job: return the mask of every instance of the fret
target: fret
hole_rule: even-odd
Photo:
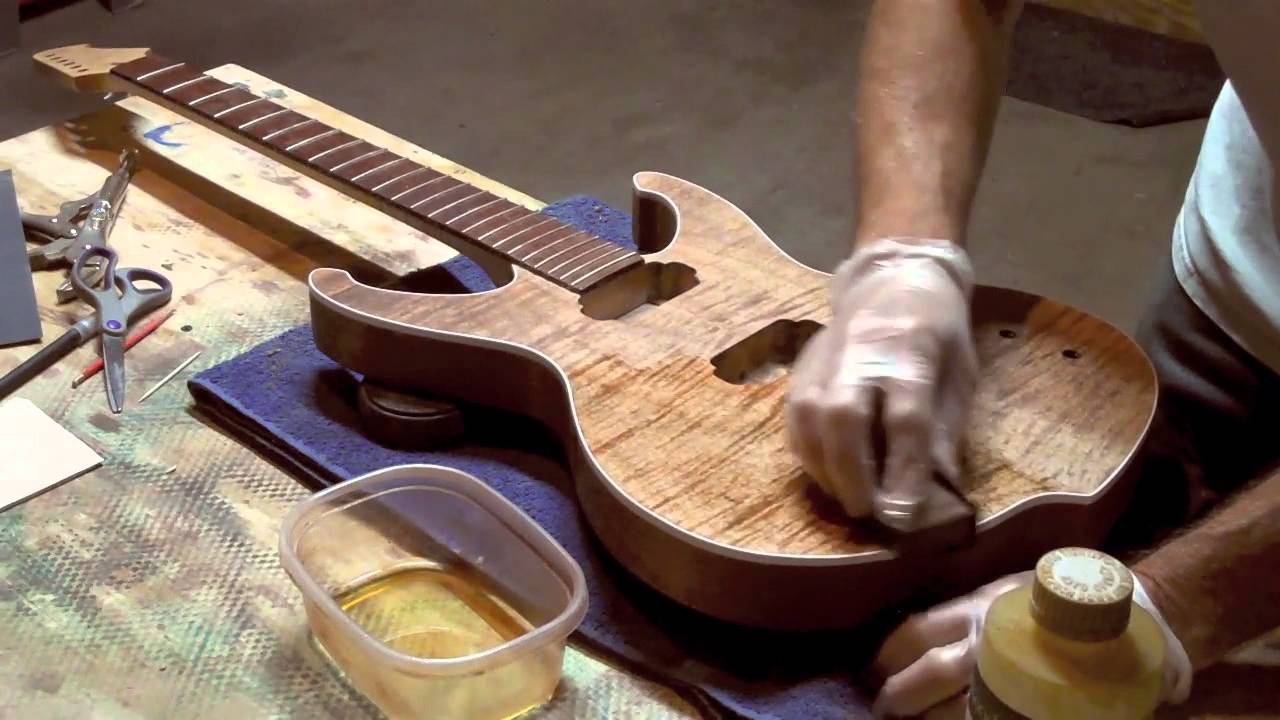
[[[168,72],[142,83],[146,87],[155,92],[167,95],[169,88],[176,86],[185,86],[189,83],[193,83],[202,79],[205,75],[197,70],[187,67]]]
[[[420,189],[406,195],[399,203],[410,209],[415,209],[417,205],[442,193],[462,186],[462,182],[449,175],[442,176],[420,185]]]
[[[420,166],[407,172],[385,181],[369,190],[376,193],[389,186],[395,183],[400,183],[414,177],[420,173],[429,172],[428,168]]]
[[[201,74],[165,88],[159,92],[165,95],[169,95],[180,88],[208,79],[208,76]]]
[[[566,279],[571,285],[585,290],[590,287],[591,282],[603,279],[605,272],[616,266],[620,269],[627,263],[636,263],[640,262],[639,256],[633,252],[627,251],[622,255],[572,280]]]
[[[188,66],[151,55],[116,67],[111,73],[150,93],[144,96],[180,110],[200,123],[215,123],[238,134],[242,140],[261,144],[275,158],[285,157],[291,165],[342,190],[358,189],[357,197],[376,196],[385,210],[390,202],[400,207],[396,216],[428,232],[444,230],[464,240],[478,244],[569,289],[580,293],[644,260],[640,255],[605,241],[586,231],[498,196],[451,174],[434,169],[285,107],[245,89],[202,74]]]
[[[464,192],[471,191],[458,199],[452,199],[446,204],[440,205],[426,214],[428,218],[442,223],[445,221],[440,218],[441,214],[456,210],[459,206],[463,206],[470,201],[480,198],[488,193],[482,190],[476,190],[474,186],[464,185]]]
[[[258,123],[269,119],[290,112],[287,108],[281,108],[248,121],[237,126],[236,129],[242,131]]]
[[[504,244],[513,239],[519,235],[557,221],[540,213],[532,213],[528,216],[510,225],[501,236],[495,236],[492,242],[485,243],[490,247],[498,249]],[[492,231],[483,235],[479,236],[478,240],[485,241],[489,235],[497,231]]]
[[[335,164],[327,168],[330,173],[336,173],[340,169],[361,161],[386,152],[381,148],[375,147],[366,142],[359,141],[367,147],[374,147],[374,149],[369,151],[361,151],[364,149],[355,149],[351,152],[342,154],[329,158],[329,162],[335,162]],[[344,157],[351,154],[350,158]]]
[[[305,120],[286,126],[263,135],[260,139],[265,142],[289,132],[294,131],[308,125],[318,123],[314,119],[308,118]]]
[[[165,93],[168,98],[188,105],[193,101],[206,97],[219,90],[229,91],[231,86],[216,79],[208,76],[201,76],[193,83]]]
[[[508,210],[499,213],[491,217],[460,229],[460,231],[469,234],[473,234],[482,240],[492,233],[499,231],[514,223],[527,218],[537,216],[538,213],[517,205]]]
[[[441,215],[437,219],[446,225],[451,226],[455,222],[467,216],[500,203],[503,199],[490,195],[488,198],[483,198],[482,204],[469,203],[470,207],[466,209],[456,208],[461,211],[456,214],[451,213],[447,216]]]
[[[501,223],[509,222],[523,215],[527,210],[503,198],[499,198],[496,204],[482,208],[474,214],[468,213],[453,219],[446,223],[450,228],[460,233],[469,234],[473,230],[495,221]]]
[[[426,180],[422,180],[391,197],[390,200],[395,201],[404,196],[426,186],[439,182],[448,180],[449,176],[433,171],[429,171],[435,175]]]
[[[318,140],[332,136],[340,132],[336,129],[331,128],[292,143],[284,148],[286,152],[291,152],[299,148]]]
[[[173,70],[181,67],[186,64],[182,62],[173,63],[132,78],[135,82],[142,83],[150,78]]]
[[[345,134],[338,129],[331,128],[327,131],[309,141],[296,143],[294,147],[287,148],[291,151],[304,146],[308,147],[307,155],[299,154],[300,158],[312,163],[317,159],[336,150],[354,145],[362,141]]]
[[[311,149],[317,152],[306,159],[310,163],[315,163],[318,159],[357,145],[364,141],[354,138],[347,140],[348,136],[344,134],[335,137],[333,146],[325,148],[314,146]]]
[[[414,176],[418,173],[425,172],[426,168],[419,167],[406,170],[397,176],[393,176],[385,179],[374,186],[369,188],[369,192],[377,192],[389,184],[405,178]],[[406,157],[400,160],[409,161]]]
[[[475,189],[471,186],[460,181],[456,181],[456,186],[441,190],[430,196],[417,201],[410,208],[418,211],[419,214],[429,217],[431,213],[467,196]]]
[[[510,247],[503,249],[507,254],[515,256],[517,251],[537,241],[555,234],[573,230],[571,227],[555,219],[554,226],[541,232],[531,233],[524,238],[518,243]]]
[[[581,246],[589,243],[596,238],[586,231],[581,231],[548,245],[526,256],[526,260],[533,263],[532,267],[538,269],[547,263]],[[539,253],[552,249],[561,245],[565,247],[542,258],[535,263],[532,258]],[[580,235],[583,237],[575,242],[569,242]]]
[[[196,104],[188,106],[213,119],[217,119],[217,114],[225,110],[231,109],[254,99],[247,91],[233,87],[226,92],[217,94]]]
[[[603,241],[597,245],[547,268],[546,273],[554,274],[563,270],[564,274],[562,277],[567,276],[594,260],[611,254],[619,250],[627,252],[615,244]]]
[[[330,171],[346,180],[353,182],[379,169],[398,162],[403,159],[382,148],[379,148],[361,157],[334,167]],[[389,155],[393,157],[389,160],[385,157]],[[337,173],[339,169],[343,169],[341,173]]]
[[[218,111],[211,116],[216,119],[220,118],[228,114],[257,103],[265,102],[267,101],[263,98],[256,97],[249,100]]]
[[[576,235],[580,232],[577,228],[562,224],[562,227],[525,239],[517,245],[506,250],[511,257],[526,261],[533,255],[551,246]]]
[[[225,112],[217,119],[225,126],[237,129],[246,122],[266,114],[275,114],[283,110],[280,106],[264,99],[259,101],[245,104],[237,108]]]
[[[201,102],[212,99],[235,90],[234,86],[227,86],[215,91],[206,93],[191,101],[185,102],[190,108]]]
[[[211,115],[219,110],[242,102],[244,97],[249,93],[233,86],[211,93],[195,101],[188,103],[188,107],[200,110],[203,114]]]
[[[556,274],[557,270],[564,268],[577,268],[579,260],[589,260],[601,251],[611,252],[614,247],[618,247],[612,243],[596,238],[595,242],[567,254],[558,259],[556,263],[548,264],[547,269],[547,274]]]
[[[614,244],[601,241],[602,245],[600,249],[566,263],[562,269],[554,266],[547,268],[547,273],[557,273],[565,280],[582,278],[591,268],[603,264],[609,264],[616,259],[635,255],[635,253]]]
[[[279,108],[275,104],[263,99],[245,99],[248,93],[233,87],[232,91],[192,107],[196,110],[221,124],[225,127],[233,128],[242,122],[255,116],[261,112],[270,112],[272,108]]]
[[[133,61],[114,67],[112,73],[136,83],[141,83],[136,79],[143,74],[172,64],[172,61],[157,55],[149,53],[143,57]]]
[[[442,208],[438,209],[429,215],[431,219],[447,227],[452,220],[459,216],[468,214],[485,206],[491,205],[497,202],[498,198],[484,190],[479,190],[472,186],[474,193],[459,201]]]

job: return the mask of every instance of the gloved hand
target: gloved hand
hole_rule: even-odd
[[[967,699],[965,694],[976,663],[975,653],[988,608],[999,595],[1032,581],[1035,571],[1025,571],[998,579],[968,594],[951,600],[907,619],[887,637],[875,659],[873,669],[884,682],[873,706],[873,713],[877,718],[890,717],[964,718]]]
[[[1034,571],[1024,571],[998,579],[974,591],[911,617],[894,630],[884,642],[874,662],[874,671],[885,681],[872,707],[875,717],[923,717],[932,720],[962,720],[965,716],[968,688],[976,663],[976,653],[986,614],[993,601],[1001,594],[1033,580]],[[1149,611],[1163,630],[1166,641],[1165,677],[1162,701],[1173,703],[1183,702],[1189,695],[1192,669],[1186,652],[1148,596],[1139,579],[1135,574],[1134,601]]]
[[[969,304],[974,275],[964,249],[948,241],[889,237],[862,246],[835,271],[831,288],[832,322],[810,339],[795,362],[787,405],[787,421],[790,443],[807,473],[853,517],[876,516],[891,527],[910,529],[926,485],[937,470],[954,483],[959,481],[960,445],[979,370],[970,324]],[[878,473],[873,438],[882,426],[886,445],[883,472]]]

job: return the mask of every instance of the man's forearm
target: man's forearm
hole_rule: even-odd
[[[1022,0],[878,0],[873,8],[862,53],[856,115],[857,173],[860,197],[855,242],[860,243],[888,235],[950,239],[963,244],[971,204],[983,166],[1006,75],[1009,41]]]
[[[1134,572],[1140,577],[1160,611],[1186,649],[1196,670],[1218,661],[1236,647],[1280,625],[1280,481],[1280,470],[1274,470],[1255,484],[1234,494],[1223,506],[1184,533],[1167,542],[1134,565]]]

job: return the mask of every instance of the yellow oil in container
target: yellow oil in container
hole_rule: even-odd
[[[344,612],[373,637],[394,649],[415,657],[434,659],[461,657],[490,649],[530,631],[534,627],[500,598],[484,589],[471,570],[461,567],[408,567],[371,580],[343,593],[335,599]]]
[[[1033,583],[1000,595],[988,610],[979,646],[977,666],[970,693],[969,716],[975,720],[1082,720],[1139,720],[1151,717],[1158,705],[1163,678],[1164,638],[1159,626],[1145,609],[1132,603],[1133,577],[1125,566],[1105,553],[1083,548],[1066,548],[1049,552],[1038,562]]]
[[[473,568],[416,563],[394,568],[341,591],[333,597],[344,613],[377,642],[411,657],[430,661],[473,656],[503,645],[530,632],[536,626],[490,590]],[[418,675],[363,661],[360,647],[317,614],[315,641],[336,667],[394,720],[428,717],[441,720],[499,719],[517,717],[549,700],[558,682],[564,646],[549,644],[483,670],[452,674]]]

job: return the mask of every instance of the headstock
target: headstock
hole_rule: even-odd
[[[38,69],[51,75],[60,82],[77,91],[99,93],[105,93],[116,89],[109,71],[116,66],[142,58],[150,51],[146,48],[96,48],[84,43],[40,52],[32,56]]]

